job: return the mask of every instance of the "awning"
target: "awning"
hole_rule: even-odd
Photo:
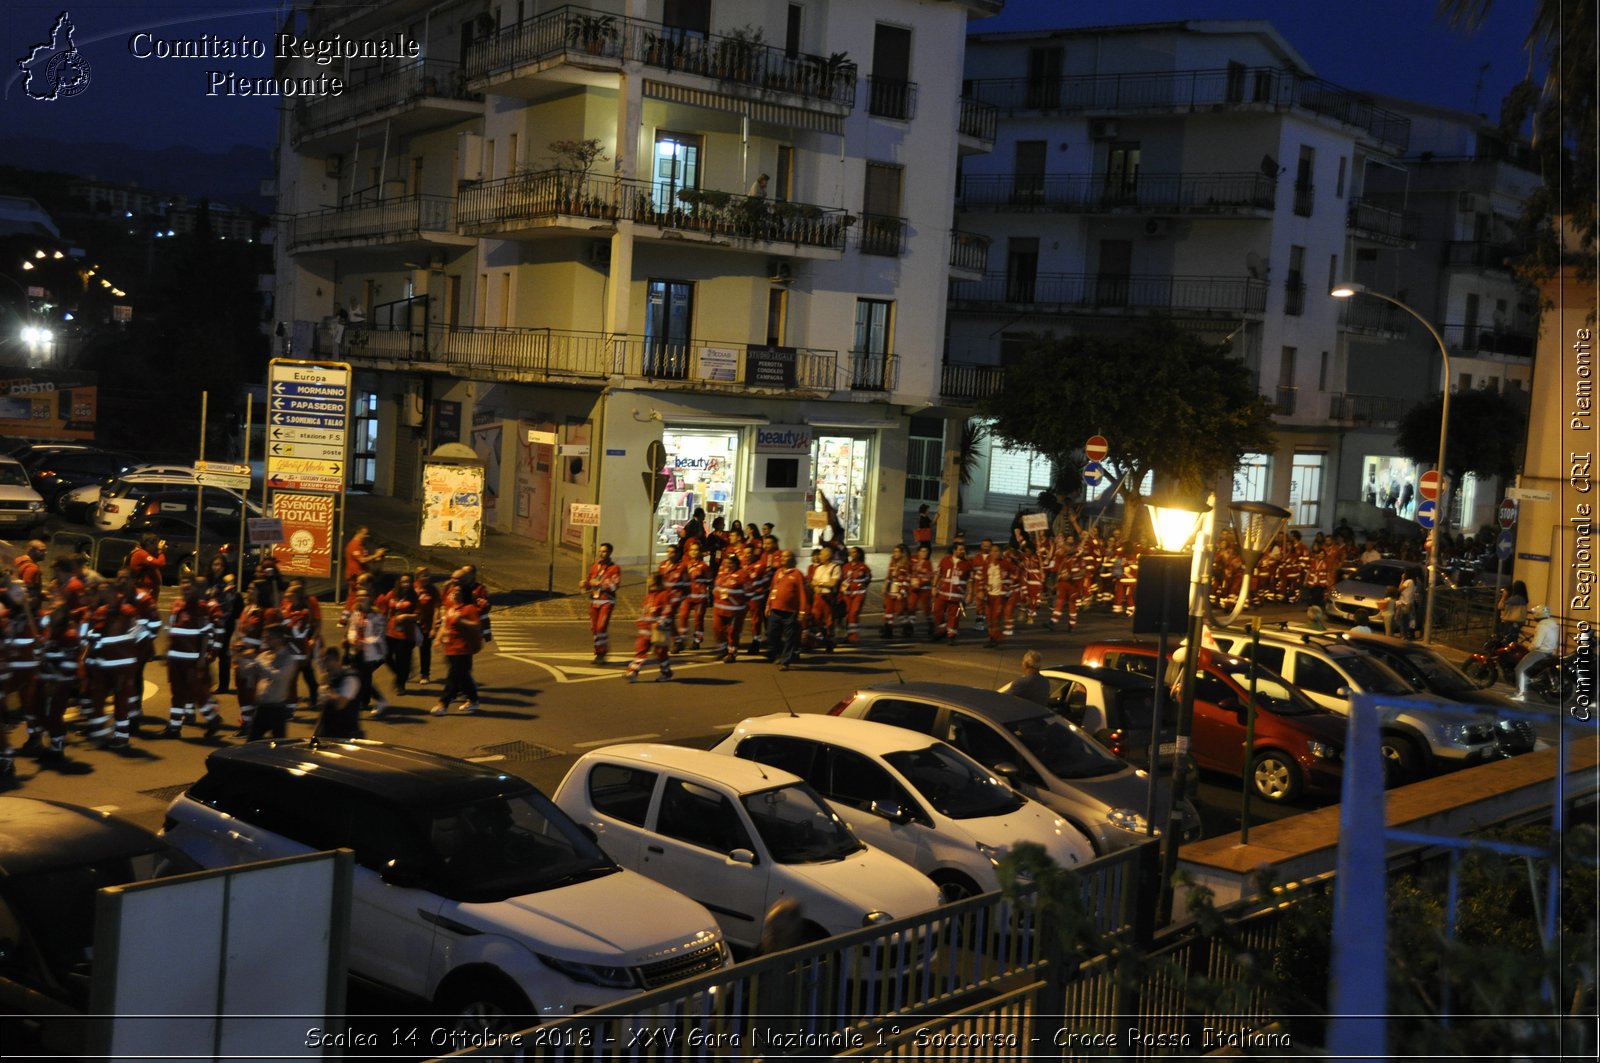
[[[901,427],[902,421],[895,419],[830,420],[822,420],[812,419],[807,422],[811,427],[818,429],[835,429],[878,430],[889,429]]]

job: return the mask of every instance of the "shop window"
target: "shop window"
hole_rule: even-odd
[[[907,501],[911,503],[937,503],[940,499],[942,484],[943,436],[931,436],[919,434],[913,418],[912,434],[908,440],[906,492]],[[935,420],[934,424],[942,428],[942,422]]]
[[[736,431],[708,429],[668,429],[663,432],[663,444],[667,454],[666,472],[668,481],[656,515],[657,543],[675,543],[680,540],[682,526],[688,522],[696,507],[705,509],[708,523],[719,515],[725,516],[736,498],[740,436]]]
[[[378,397],[376,392],[358,391],[352,406],[350,484],[351,488],[372,490],[376,480],[376,456],[378,441]]]

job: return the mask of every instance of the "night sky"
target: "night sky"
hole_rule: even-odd
[[[128,38],[143,30],[157,37],[247,36],[270,44],[279,26],[278,6],[249,1],[204,3],[137,0],[4,0],[0,14],[3,67],[0,76],[0,138],[37,136],[80,142],[111,142],[158,148],[179,144],[220,152],[235,144],[270,146],[275,132],[274,101],[206,96],[207,69],[234,69],[249,77],[271,74],[271,60],[134,59]],[[1449,29],[1435,18],[1433,0],[1337,0],[1323,3],[1277,0],[1011,0],[1001,16],[972,23],[980,31],[1191,19],[1269,19],[1319,76],[1353,89],[1383,93],[1496,116],[1507,89],[1528,74],[1528,57],[1523,48],[1534,0],[1495,0],[1489,25],[1471,37]],[[90,67],[89,83],[78,96],[54,101],[37,101],[25,95],[16,62],[49,37],[51,26],[64,8],[76,24],[75,42]],[[731,10],[731,0],[713,4],[713,27],[746,21],[716,13]],[[925,91],[935,79],[922,75]]]

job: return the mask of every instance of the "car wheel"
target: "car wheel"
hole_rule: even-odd
[[[1251,771],[1251,781],[1258,795],[1266,800],[1276,803],[1284,803],[1297,797],[1302,787],[1302,781],[1299,766],[1287,754],[1274,750],[1267,750],[1255,758]]]
[[[478,1040],[491,1041],[537,1024],[538,1020],[526,995],[504,978],[488,976],[480,976],[457,982],[441,993],[437,1003],[444,1020],[456,1031]]]
[[[942,871],[929,876],[940,889],[941,903],[951,903],[977,895],[981,892],[975,882],[960,872]]]
[[[1481,686],[1487,686],[1493,683],[1497,677],[1497,671],[1493,662],[1479,658],[1470,658],[1462,663],[1461,670],[1475,683]]]
[[[1417,775],[1421,758],[1415,745],[1404,737],[1392,735],[1382,735],[1380,749],[1386,765],[1388,785],[1397,785],[1412,781]]]

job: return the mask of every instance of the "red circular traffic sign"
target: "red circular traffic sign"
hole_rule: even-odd
[[[1423,474],[1419,481],[1418,488],[1421,497],[1428,500],[1437,500],[1439,492],[1440,475],[1438,470],[1430,470]]]
[[[1084,450],[1086,459],[1091,462],[1099,462],[1105,458],[1109,449],[1109,443],[1103,435],[1094,435],[1087,440]]]
[[[1518,512],[1518,504],[1516,500],[1507,497],[1501,502],[1498,513],[1500,526],[1505,529],[1510,529],[1516,524]]]

